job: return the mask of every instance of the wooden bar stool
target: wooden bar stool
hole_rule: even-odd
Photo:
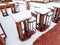
[[[48,20],[46,19],[48,19],[47,16],[48,18],[48,13],[52,10],[50,10],[46,8],[38,8],[34,10],[36,11],[35,12],[38,14],[40,14],[39,21],[39,27],[37,29],[41,31],[44,31],[47,25],[47,27],[48,27],[47,23],[48,25]]]
[[[0,34],[3,39],[6,40],[7,36],[0,22],[0,27],[1,29],[0,32],[1,30]]]
[[[3,16],[8,16],[8,14],[6,8],[6,4],[0,4],[0,9]]]
[[[27,36],[28,38],[30,30],[29,29],[29,25],[28,21],[31,17],[31,13],[28,11],[25,12],[24,10],[23,12],[15,13],[17,14],[12,14],[12,17],[16,23],[17,29],[19,36],[20,39],[22,40],[26,40],[26,36]],[[22,28],[22,24],[21,24],[23,21],[24,28],[23,30]],[[24,30],[25,33],[23,34],[22,30],[23,31]],[[27,35],[25,36],[23,35]],[[24,14],[23,15],[23,13],[24,13]]]
[[[54,19],[56,23],[58,22],[60,13],[60,3],[57,3],[54,5],[55,9],[55,18]]]

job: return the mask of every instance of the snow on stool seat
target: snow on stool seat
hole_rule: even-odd
[[[0,6],[5,6],[7,4],[4,3],[2,4],[0,4]]]
[[[9,4],[15,4],[17,2],[9,2]]]
[[[26,4],[26,1],[15,1],[13,2],[18,2],[20,4]]]
[[[30,22],[34,22],[36,19],[33,15],[29,21]]]
[[[47,16],[52,16],[53,12],[51,12],[47,14],[49,15]]]
[[[51,3],[47,3],[46,6],[47,7],[54,10],[55,8],[52,6],[56,3],[52,2],[49,2]]]
[[[46,4],[42,3],[30,2],[30,6],[36,7],[39,8],[45,5]]]
[[[55,3],[53,6],[57,8],[60,8],[60,3]]]
[[[20,12],[12,15],[12,16],[16,23],[17,22],[24,21],[26,19],[32,18],[31,17],[31,13],[29,12],[22,11],[24,12]]]
[[[35,11],[36,12],[40,14],[46,14],[50,12],[51,10],[46,8],[40,7],[42,8],[36,8]]]

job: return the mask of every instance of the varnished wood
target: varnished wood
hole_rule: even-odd
[[[0,34],[0,45],[6,45],[6,43],[2,37],[1,36]]]
[[[29,28],[28,22],[26,20],[22,23],[24,23],[24,27],[25,33],[29,31],[28,27]]]
[[[45,27],[47,26],[46,23],[47,22],[48,24],[47,19],[47,14],[40,14],[39,20],[39,24],[37,28],[38,30],[42,31],[46,30]],[[44,18],[46,15],[45,22],[44,24]]]
[[[12,13],[17,13],[16,10],[15,4],[10,4],[11,9]]]
[[[6,6],[0,6],[0,9],[3,16],[8,16],[7,9],[6,11]]]
[[[17,23],[16,22],[17,28],[18,33],[19,35],[19,39],[20,37],[23,41],[24,36],[23,38],[22,30],[22,26],[21,22]]]
[[[55,13],[54,22],[57,23],[59,18],[60,12],[60,8],[56,8]]]
[[[26,19],[24,22],[23,20],[24,28],[25,33],[23,35],[22,30],[23,32],[22,27],[22,26],[21,22],[17,23],[16,24],[19,37],[21,41],[24,41],[30,38],[34,33],[34,31],[29,31],[28,28],[29,26],[27,24]]]
[[[4,35],[6,36],[2,38],[5,40],[6,40],[7,36],[0,22],[0,26],[3,32],[3,34],[0,34],[1,36]]]

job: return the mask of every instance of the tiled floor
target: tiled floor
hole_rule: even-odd
[[[52,31],[49,31],[38,38],[37,39],[33,44],[34,45],[60,45],[60,23],[58,23],[55,27],[50,30]]]

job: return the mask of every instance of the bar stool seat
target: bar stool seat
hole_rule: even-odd
[[[54,2],[49,2],[51,3],[47,3],[46,6],[46,7],[52,9],[52,10],[56,9],[52,6],[56,3]]]
[[[0,4],[0,6],[5,6],[4,2],[3,4]]]
[[[46,14],[50,12],[51,10],[46,8],[40,7],[42,8],[36,8],[35,11],[36,12],[40,14]]]
[[[31,18],[31,13],[29,12],[22,11],[24,12],[15,13],[17,14],[12,14],[12,16],[16,22],[25,21],[23,20],[27,19]]]
[[[36,19],[33,15],[29,21],[30,22],[32,22],[36,20]]]
[[[59,8],[60,8],[60,3],[56,3],[52,6]]]

